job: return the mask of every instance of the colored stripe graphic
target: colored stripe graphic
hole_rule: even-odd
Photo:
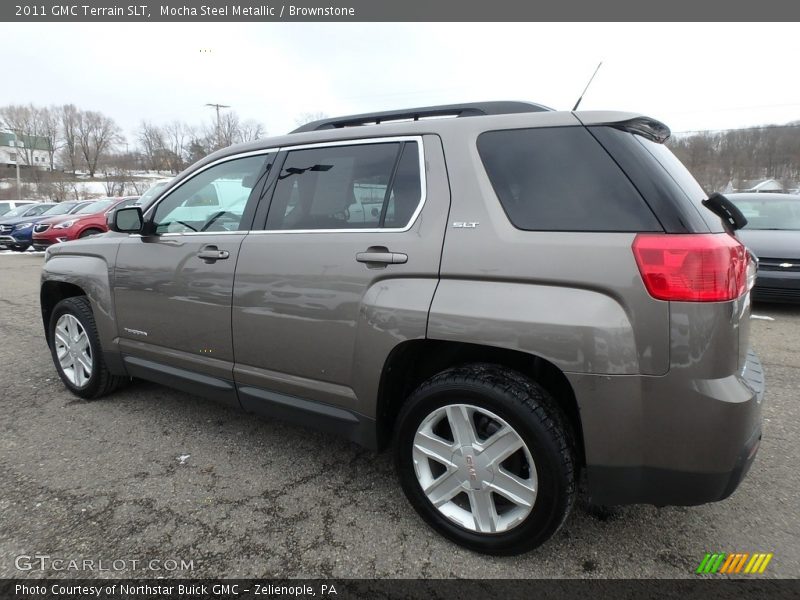
[[[767,566],[773,557],[773,553],[706,553],[703,559],[697,568],[695,573],[702,574],[737,574],[742,572],[748,574],[764,573]]]

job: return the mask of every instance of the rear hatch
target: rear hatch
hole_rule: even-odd
[[[615,122],[603,122],[603,114],[576,114],[624,171],[652,209],[668,234],[685,234],[713,240],[727,239],[716,236],[732,236],[731,226],[724,222],[719,209],[687,169],[664,144],[670,132],[662,123],[643,117],[635,117]],[[712,295],[691,299],[698,302],[731,302],[730,326],[739,332],[734,338],[738,343],[738,367],[740,373],[745,374],[749,350],[750,290],[755,278],[755,262],[747,256],[744,265],[740,264],[743,253],[731,247],[729,259],[718,260],[719,269],[705,278],[729,277],[729,288],[738,290],[717,298]],[[671,339],[672,349],[676,347],[677,339]],[[676,317],[678,310],[672,310],[672,320]],[[672,331],[676,331],[676,324],[672,322]]]

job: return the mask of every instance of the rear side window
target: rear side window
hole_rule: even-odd
[[[267,223],[267,230],[322,230],[390,228],[402,228],[409,224],[422,199],[419,160],[419,151],[417,142],[382,143],[332,146],[293,150],[288,153],[271,203]]]
[[[478,139],[478,150],[492,185],[511,223],[519,229],[537,231],[616,231],[620,232],[661,231],[661,226],[638,192],[621,170],[584,127],[558,127],[551,128],[505,130],[482,133]]]

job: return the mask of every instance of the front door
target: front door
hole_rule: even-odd
[[[225,400],[236,401],[232,381],[233,349],[231,331],[231,297],[236,263],[241,244],[249,228],[269,155],[261,153],[212,163],[186,179],[149,209],[146,219],[152,219],[152,235],[130,236],[121,243],[116,263],[114,292],[118,318],[119,347],[129,373],[134,376],[138,374],[183,388],[216,389]]]

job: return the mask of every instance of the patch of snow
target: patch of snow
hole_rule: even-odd
[[[761,320],[772,321],[776,321],[773,317],[751,314],[750,318],[752,319]]]
[[[187,454],[185,455],[181,455],[177,457],[177,461],[178,460],[180,465],[184,465],[191,455]]]

